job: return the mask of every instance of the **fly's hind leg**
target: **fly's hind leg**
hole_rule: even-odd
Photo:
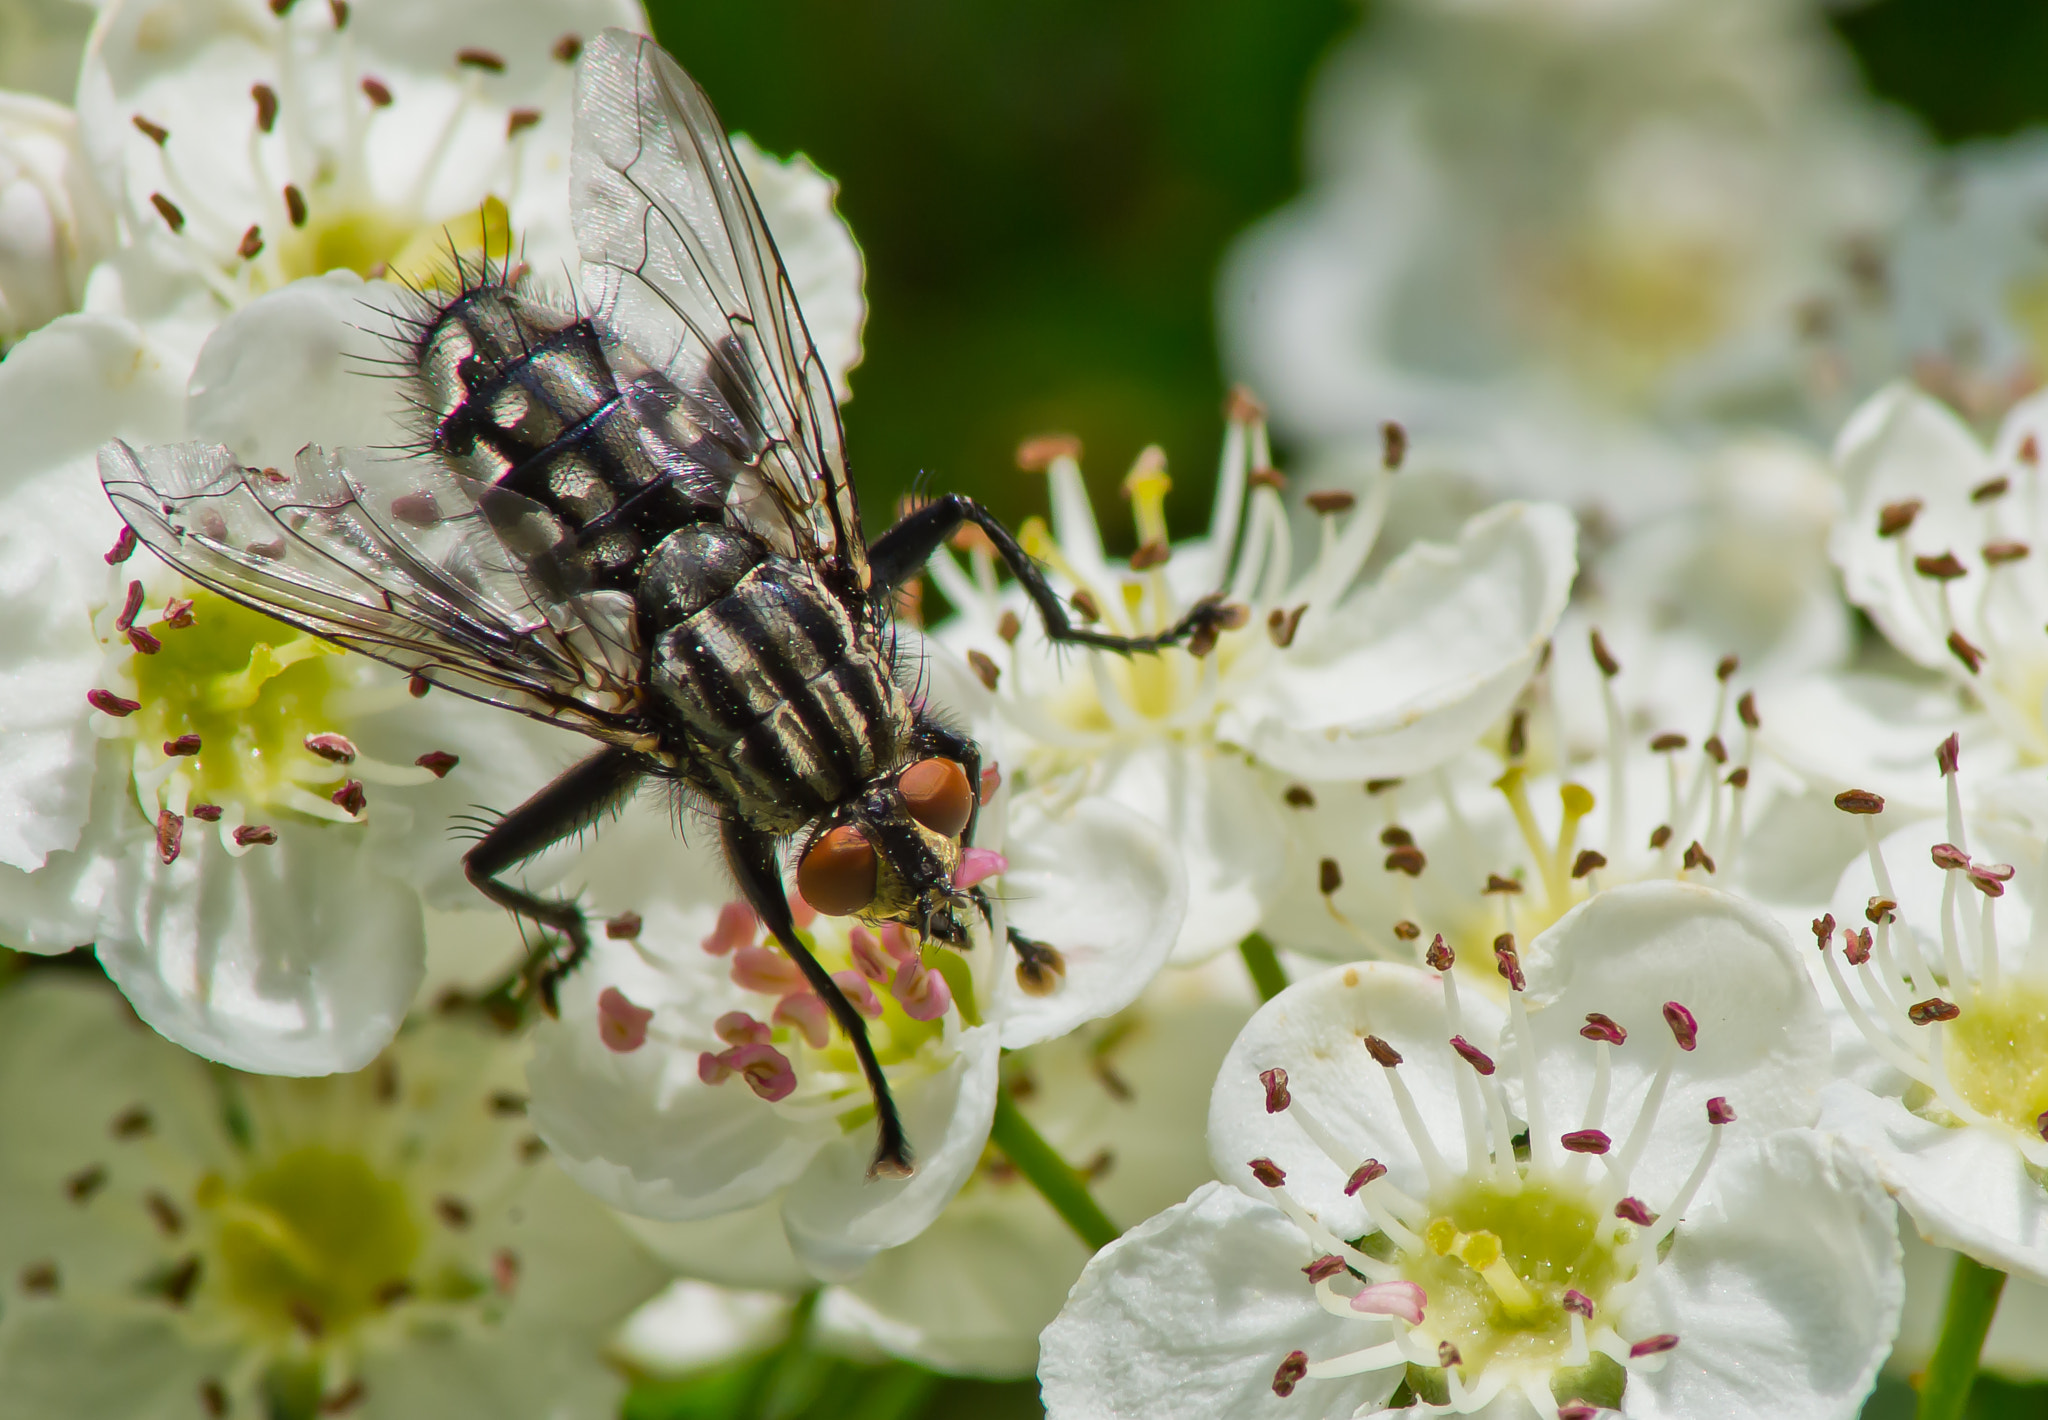
[[[464,856],[464,870],[471,883],[493,902],[567,940],[566,953],[543,949],[527,961],[520,975],[536,991],[550,1015],[556,1012],[556,984],[585,957],[591,944],[583,911],[573,899],[540,896],[501,880],[500,875],[564,839],[578,833],[624,804],[645,772],[639,756],[613,746],[577,763],[494,825]]]
[[[974,499],[951,493],[916,510],[874,541],[867,552],[876,596],[886,595],[918,572],[942,543],[966,522],[983,530],[1036,608],[1052,641],[1085,645],[1126,653],[1155,651],[1183,643],[1202,651],[1220,631],[1238,623],[1218,592],[1200,600],[1172,627],[1148,637],[1123,637],[1074,625],[1067,609],[1008,529]]]

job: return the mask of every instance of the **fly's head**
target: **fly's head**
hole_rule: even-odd
[[[964,768],[952,759],[925,758],[873,781],[858,799],[815,831],[799,859],[796,884],[806,901],[825,915],[855,915],[873,920],[901,922],[951,946],[965,946],[972,900],[954,885],[963,850],[962,838],[974,813],[975,797]]]

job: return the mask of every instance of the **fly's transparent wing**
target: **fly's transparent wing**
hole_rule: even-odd
[[[545,509],[505,490],[477,486],[433,462],[355,450],[301,449],[293,473],[243,468],[225,447],[198,443],[137,449],[115,440],[100,451],[100,477],[113,504],[144,544],[201,585],[302,629],[461,693],[611,740],[630,733],[637,659],[630,641],[632,621],[603,594],[589,595],[556,571],[561,530]]]
[[[580,70],[572,165],[573,224],[584,265],[585,295],[606,324],[687,395],[685,407],[699,428],[729,444],[745,468],[732,493],[734,510],[747,524],[787,550],[845,568],[858,588],[869,580],[857,506],[845,466],[836,402],[757,203],[705,93],[651,39],[607,29],[586,47]]]

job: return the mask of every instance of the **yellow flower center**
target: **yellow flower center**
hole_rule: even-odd
[[[2039,1136],[2041,1115],[2048,1110],[2048,983],[2032,980],[2004,984],[1993,994],[1975,993],[1961,1003],[1961,1016],[1945,1029],[1944,1064],[1953,1088],[1973,1108],[2029,1135]]]
[[[473,267],[487,254],[501,260],[513,247],[507,207],[497,196],[487,196],[477,210],[444,223],[424,222],[415,214],[375,204],[354,205],[317,188],[307,198],[307,222],[281,239],[278,248],[279,284],[340,269],[351,270],[366,278],[386,277],[428,290],[446,283],[458,253],[465,267]]]

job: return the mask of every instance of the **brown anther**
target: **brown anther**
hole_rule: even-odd
[[[275,90],[267,84],[259,83],[252,86],[250,92],[256,108],[257,130],[267,134],[273,130],[279,109],[279,101]]]
[[[128,1140],[148,1135],[153,1130],[153,1115],[145,1105],[134,1104],[117,1114],[109,1125],[109,1133],[117,1139]]]
[[[1409,844],[1396,847],[1387,854],[1384,865],[1385,871],[1405,873],[1412,878],[1419,877],[1427,866],[1426,856],[1419,847]]]
[[[508,112],[506,136],[508,140],[516,137],[522,132],[538,125],[543,115],[537,108],[516,108]]]
[[[431,688],[431,684],[424,675],[416,672],[409,676],[407,684],[408,694],[413,698],[423,698]]]
[[[1683,866],[1685,870],[1702,869],[1711,875],[1716,872],[1715,862],[1698,841],[1694,840],[1686,848],[1683,855]]]
[[[1689,1052],[1696,1048],[1698,1031],[1696,1019],[1688,1009],[1676,1001],[1666,1001],[1661,1008],[1662,1015],[1676,1042],[1682,1050]]]
[[[1837,925],[1832,913],[1828,913],[1811,921],[1811,928],[1816,938],[1818,948],[1823,951],[1827,950]]]
[[[1223,604],[1218,611],[1215,624],[1224,630],[1232,631],[1241,629],[1249,623],[1251,611],[1246,604],[1233,602]]]
[[[1489,874],[1484,890],[1485,894],[1520,894],[1524,890],[1522,885],[1518,880],[1498,874]]]
[[[287,184],[283,190],[283,199],[285,203],[290,224],[295,228],[302,228],[307,221],[308,211],[306,200],[301,190],[294,184]]]
[[[260,226],[252,224],[241,237],[236,249],[238,257],[244,260],[251,260],[261,253],[264,247]]]
[[[221,1420],[229,1414],[229,1398],[225,1388],[219,1380],[209,1377],[202,1381],[198,1388],[199,1401],[202,1412],[210,1420]]]
[[[1356,496],[1349,492],[1340,490],[1321,490],[1307,494],[1304,501],[1307,507],[1318,515],[1332,515],[1349,511],[1356,503]]]
[[[67,1176],[64,1182],[64,1193],[71,1203],[83,1205],[104,1188],[108,1178],[107,1169],[101,1164],[92,1164]]]
[[[1394,923],[1391,929],[1394,936],[1401,941],[1411,941],[1418,940],[1421,934],[1421,929],[1419,925],[1411,921],[1404,919]]]
[[[1387,1168],[1376,1159],[1367,1159],[1349,1176],[1344,1191],[1347,1196],[1354,1196],[1359,1189],[1387,1174]]]
[[[1072,593],[1069,598],[1069,603],[1081,618],[1084,624],[1093,624],[1101,619],[1100,607],[1093,595],[1084,587]]]
[[[1994,500],[2006,494],[2010,488],[2010,479],[2002,475],[1985,481],[1972,489],[1969,496],[1972,502],[1980,504]]]
[[[155,835],[158,852],[163,863],[167,865],[175,862],[181,850],[184,816],[163,808],[158,815]]]
[[[1731,772],[1724,782],[1729,786],[1737,790],[1745,790],[1748,786],[1751,772],[1747,766],[1739,766]]]
[[[1046,434],[1027,439],[1018,445],[1014,455],[1017,468],[1027,472],[1045,472],[1054,461],[1063,458],[1078,461],[1082,455],[1082,442],[1077,436],[1063,434]]]
[[[574,34],[563,34],[551,47],[550,54],[557,61],[564,64],[572,64],[579,58],[583,47],[583,42],[579,36]]]
[[[1730,680],[1739,667],[1739,659],[1734,654],[1723,656],[1717,664],[1715,673],[1718,680],[1724,683]]]
[[[1978,673],[1986,654],[1970,642],[1958,631],[1952,631],[1949,635],[1946,643],[1948,647],[1973,675]]]
[[[1361,1037],[1364,1045],[1375,1062],[1383,1067],[1390,1068],[1397,1067],[1403,1063],[1403,1057],[1388,1042],[1376,1035],[1368,1034]]]
[[[388,86],[379,79],[365,75],[360,82],[361,90],[374,107],[381,108],[390,106],[393,101],[393,96]]]
[[[209,803],[199,803],[188,806],[188,816],[207,823],[219,822],[225,812],[221,805]]]
[[[1673,836],[1673,831],[1670,825],[1659,825],[1654,829],[1649,839],[1649,847],[1653,850],[1662,850],[1671,840]]]
[[[1851,789],[1837,794],[1834,799],[1834,804],[1837,809],[1846,813],[1862,815],[1880,814],[1886,804],[1882,797],[1870,791]]]
[[[353,743],[344,736],[337,733],[321,733],[305,736],[303,743],[305,749],[316,756],[331,763],[346,764],[353,762],[358,752]]]
[[[1267,488],[1277,492],[1284,492],[1287,485],[1286,476],[1276,468],[1264,467],[1252,470],[1247,477],[1248,486],[1252,489]]]
[[[1737,706],[1738,715],[1744,727],[1754,730],[1761,726],[1753,692],[1746,692],[1738,699]]]
[[[1953,732],[1938,745],[1936,755],[1938,772],[1945,777],[1957,773],[1959,769],[1960,738],[1958,733]]]
[[[58,1269],[53,1262],[41,1261],[26,1265],[18,1275],[18,1285],[25,1294],[37,1296],[53,1295],[59,1290],[60,1282]]]
[[[346,27],[350,14],[348,0],[329,0],[329,8],[334,27],[338,30]]]
[[[1020,988],[1028,995],[1041,998],[1052,995],[1064,980],[1066,971],[1063,956],[1054,948],[1044,943],[1026,943],[1024,939],[1012,939],[1019,959],[1014,972]]]
[[[1877,530],[1879,538],[1893,538],[1906,531],[1913,523],[1924,506],[1921,499],[1908,499],[1882,506],[1879,512]]]
[[[2012,875],[2013,869],[2007,865],[1974,865],[1966,874],[1968,881],[1987,897],[2002,897],[2005,892],[2005,883]]]
[[[1400,825],[1390,825],[1382,830],[1379,840],[1384,847],[1395,847],[1412,845],[1414,841],[1412,834]]]
[[[1879,896],[1872,896],[1867,901],[1864,913],[1866,920],[1874,925],[1886,923],[1896,920],[1895,915],[1898,904],[1894,900]]]
[[[1951,580],[1966,576],[1968,568],[1951,552],[1945,551],[1939,554],[1916,556],[1912,561],[1917,574],[1935,580]]]
[[[1320,860],[1318,868],[1318,891],[1327,898],[1342,888],[1343,876],[1340,866],[1334,859],[1326,857]]]
[[[161,1232],[168,1237],[175,1237],[182,1232],[184,1225],[183,1216],[168,1195],[159,1190],[150,1190],[144,1197],[144,1205]]]
[[[198,733],[188,732],[168,741],[163,742],[163,752],[166,757],[181,757],[197,755],[201,748],[201,737]]]
[[[1627,1038],[1626,1030],[1610,1016],[1598,1011],[1586,1014],[1586,1024],[1580,1028],[1579,1035],[1589,1040],[1617,1046],[1624,1044]]]
[[[1404,427],[1399,422],[1388,420],[1381,425],[1383,467],[1390,472],[1399,470],[1404,463],[1409,445],[1408,435]]]
[[[1188,654],[1198,659],[1205,657],[1213,651],[1220,638],[1220,630],[1213,621],[1201,624],[1190,634],[1184,646]]]
[[[1688,736],[1677,732],[1663,732],[1652,738],[1649,743],[1650,750],[1658,753],[1682,750],[1688,745]]]
[[[435,750],[423,753],[415,758],[415,766],[426,769],[437,779],[443,779],[459,762],[459,757],[451,752]]]
[[[1291,645],[1307,607],[1305,603],[1288,612],[1275,607],[1268,615],[1267,626],[1270,637],[1275,644],[1283,649]]]
[[[1632,1197],[1625,1197],[1617,1203],[1613,1211],[1615,1217],[1641,1227],[1650,1227],[1657,1221],[1658,1215],[1651,1212],[1640,1200]]]
[[[493,51],[477,47],[466,47],[457,51],[455,61],[458,65],[477,69],[492,73],[502,73],[506,66],[504,59]]]
[[[614,940],[632,940],[638,937],[644,925],[643,918],[637,912],[627,911],[606,920],[604,924],[604,931],[607,938]]]
[[[331,802],[340,807],[352,817],[358,817],[363,813],[366,802],[365,790],[361,780],[347,779],[342,786],[329,796]]]
[[[2030,432],[2023,439],[2016,453],[2016,457],[2019,462],[2030,467],[2038,466],[2040,459],[2040,450],[2036,435]]]
[[[185,223],[185,218],[180,208],[161,192],[151,192],[150,201],[173,233],[181,233]]]
[[[1611,679],[1618,674],[1621,668],[1619,663],[1607,646],[1599,630],[1596,628],[1591,631],[1589,641],[1592,656],[1604,677]]]
[[[1450,1039],[1449,1044],[1455,1053],[1483,1077],[1491,1077],[1497,1068],[1491,1058],[1460,1036],[1453,1035]]]
[[[1155,539],[1143,543],[1130,555],[1129,566],[1133,572],[1142,572],[1165,564],[1171,559],[1171,547],[1163,541]]]
[[[195,604],[190,598],[174,597],[167,602],[158,626],[162,628],[183,629],[188,628],[193,624]]]
[[[1449,971],[1455,962],[1455,952],[1446,942],[1441,934],[1437,934],[1431,945],[1424,953],[1424,961],[1430,968],[1439,972]]]
[[[1462,1366],[1462,1356],[1457,1346],[1449,1341],[1440,1341],[1438,1348],[1439,1368],[1448,1369]]]
[[[1517,707],[1511,716],[1505,738],[1504,748],[1507,759],[1514,760],[1522,758],[1527,751],[1527,724],[1528,714],[1525,708]]]
[[[1364,789],[1367,794],[1375,796],[1388,790],[1399,786],[1404,780],[1397,777],[1368,779],[1365,783]]]
[[[1718,1126],[1734,1122],[1736,1114],[1725,1097],[1716,1096],[1709,1099],[1706,1105],[1707,1116],[1710,1124]]]
[[[1267,1187],[1279,1187],[1284,1184],[1286,1176],[1284,1170],[1270,1159],[1265,1157],[1259,1157],[1248,1161],[1248,1166],[1255,1180]]]
[[[1564,1133],[1560,1138],[1560,1143],[1567,1152],[1591,1155],[1605,1155],[1612,1147],[1612,1138],[1603,1131],[1592,1127]]]
[[[274,845],[279,839],[275,829],[267,825],[243,825],[233,830],[232,837],[235,844],[242,847]]]
[[[2022,560],[2030,556],[2030,547],[2027,543],[2016,541],[1995,541],[1984,545],[1981,550],[1981,554],[1987,565],[1996,566]]]
[[[1260,1073],[1259,1077],[1265,1091],[1265,1107],[1268,1114],[1285,1111],[1291,1104],[1287,1072],[1283,1067],[1274,1067]]]
[[[1499,975],[1507,981],[1512,991],[1520,992],[1526,989],[1526,981],[1520,964],[1513,934],[1503,933],[1494,940],[1493,948]]]
[[[975,675],[988,690],[992,691],[996,689],[1000,676],[1000,669],[990,657],[978,649],[970,649],[966,655],[967,662]]]
[[[1861,966],[1869,959],[1874,943],[1872,928],[1866,927],[1859,930],[1844,932],[1842,946],[1845,960],[1852,966]]]
[[[131,119],[133,126],[160,147],[164,145],[169,135],[168,129],[149,120],[140,114],[134,114]]]
[[[1335,1254],[1326,1254],[1313,1261],[1302,1270],[1311,1284],[1317,1283],[1342,1274],[1347,1270],[1343,1258]]]
[[[1299,1383],[1306,1375],[1309,1362],[1305,1352],[1296,1350],[1288,1353],[1276,1369],[1271,1385],[1273,1393],[1278,1397],[1285,1398],[1291,1395]]]
[[[1718,765],[1727,763],[1728,753],[1722,740],[1717,736],[1710,736],[1702,743],[1702,749],[1705,754]]]
[[[144,655],[153,655],[161,651],[161,641],[151,633],[140,628],[131,626],[124,633],[125,638],[136,653]]]
[[[122,609],[115,622],[116,629],[124,631],[129,628],[140,609],[144,598],[144,590],[141,581],[131,580],[127,586]]]
[[[281,17],[287,13],[295,2],[295,0],[268,0],[269,7],[274,16]]]
[[[1594,1314],[1596,1306],[1587,1295],[1575,1289],[1566,1289],[1561,1304],[1564,1310],[1575,1313],[1589,1320]]]
[[[999,637],[1007,644],[1013,644],[1021,631],[1021,622],[1014,611],[1006,609],[999,620],[997,628]]]
[[[195,1254],[186,1257],[152,1279],[148,1289],[179,1309],[185,1306],[198,1282],[201,1271],[201,1258]]]
[[[1575,859],[1570,875],[1575,879],[1582,879],[1592,872],[1607,865],[1608,861],[1605,856],[1596,850],[1588,848],[1580,851]]]
[[[413,1283],[406,1279],[400,1278],[388,1281],[379,1286],[373,1294],[373,1300],[380,1309],[388,1309],[409,1299],[415,1295],[416,1289]]]
[[[1235,384],[1227,391],[1223,411],[1226,422],[1248,424],[1259,422],[1266,417],[1266,410],[1263,404],[1249,388],[1242,384]]]
[[[117,535],[116,541],[107,553],[103,554],[103,560],[110,566],[125,562],[133,553],[139,542],[138,538],[133,529],[124,524]]]
[[[1315,796],[1307,786],[1298,783],[1289,785],[1283,792],[1283,801],[1290,806],[1299,809],[1313,808],[1316,804]]]
[[[472,1210],[464,1201],[452,1195],[443,1194],[434,1201],[433,1208],[437,1216],[449,1227],[457,1230],[467,1228],[473,1220]]]

